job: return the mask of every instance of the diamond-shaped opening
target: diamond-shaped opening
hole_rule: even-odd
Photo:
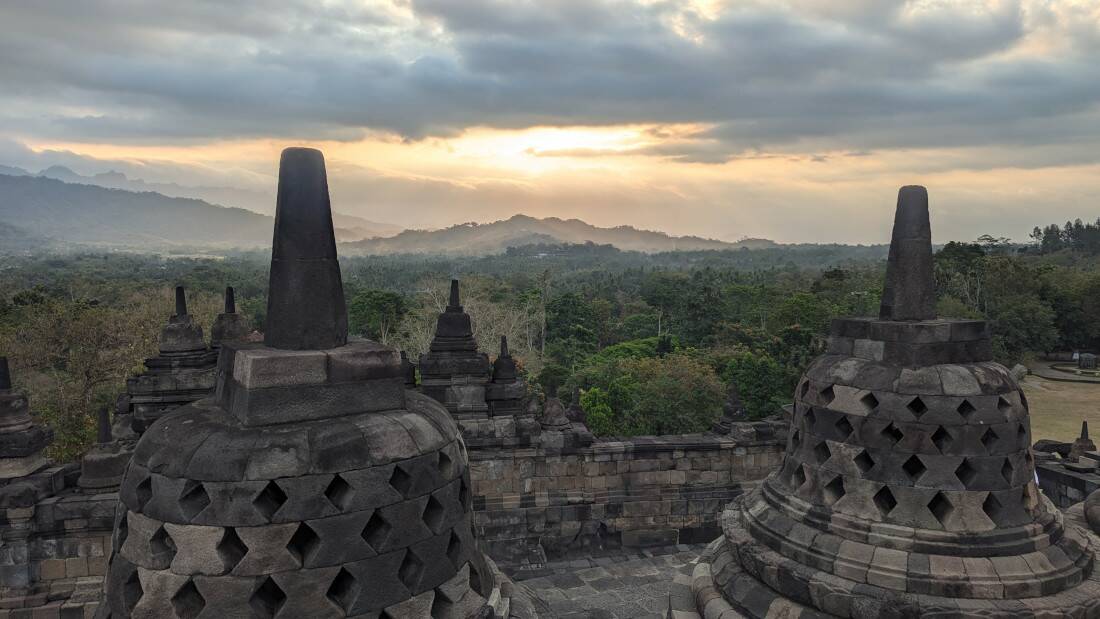
[[[483,584],[488,584],[492,582],[490,579],[487,583],[483,583],[481,575],[475,564],[472,561],[469,565],[469,578],[470,588],[483,597],[488,597],[489,591],[487,591]]]
[[[1001,470],[1001,475],[1010,486],[1013,479],[1014,468],[1009,459],[1005,458],[1002,465]]]
[[[185,485],[179,501],[182,512],[188,520],[191,520],[207,507],[211,502],[208,494],[205,490],[202,483],[189,480]]]
[[[253,505],[261,515],[270,520],[288,499],[286,494],[277,483],[273,481],[269,481],[253,500]]]
[[[326,593],[326,597],[344,613],[347,614],[358,597],[361,589],[360,585],[355,577],[345,569],[341,568],[330,585]]]
[[[864,396],[860,399],[860,403],[864,406],[867,412],[872,412],[876,410],[879,405],[879,400],[873,395],[875,394],[869,392]]]
[[[796,449],[800,446],[801,440],[800,434],[799,430],[795,429],[792,433],[791,438],[792,449]]]
[[[140,600],[144,593],[142,588],[137,570],[135,569],[127,578],[122,587],[122,601],[128,612],[133,610]]]
[[[867,473],[870,469],[874,467],[875,462],[867,451],[863,450],[854,458],[854,462],[858,469],[863,473]]]
[[[189,580],[171,597],[171,603],[176,616],[180,619],[195,619],[202,611],[206,604],[205,599],[198,590],[193,580]]]
[[[955,508],[942,492],[937,492],[929,502],[927,507],[934,517],[938,520],[940,524],[946,527],[947,520],[949,519]]]
[[[422,519],[433,532],[437,534],[441,532],[442,527],[446,513],[445,507],[433,496],[430,496],[422,514]]]
[[[1022,422],[1021,424],[1018,424],[1017,433],[1017,437],[1019,444],[1020,448],[1025,448],[1029,447],[1027,436],[1027,430]]]
[[[900,429],[896,427],[892,422],[881,431],[880,435],[889,442],[891,446],[895,445],[903,439],[904,435]]]
[[[834,425],[843,439],[847,439],[851,434],[854,429],[852,425],[846,416],[841,416]]]
[[[920,397],[914,397],[905,407],[918,419],[928,411],[928,408]]]
[[[955,473],[956,477],[962,482],[965,488],[970,489],[976,478],[978,473],[977,469],[973,466],[968,458],[964,458],[960,465],[956,468]]]
[[[154,533],[149,542],[150,550],[159,563],[161,559],[170,562],[176,553],[176,546],[174,541],[162,525]]]
[[[833,388],[834,387],[830,385],[819,392],[821,399],[822,404],[826,406],[830,405],[835,399],[835,393]]]
[[[420,558],[410,549],[408,549],[398,570],[398,577],[410,592],[417,593],[424,570],[424,565]]]
[[[118,510],[121,512],[121,516],[118,520],[116,528],[117,532],[113,548],[116,552],[125,542],[128,536],[128,517],[125,510]]]
[[[927,469],[920,457],[916,455],[911,455],[902,466],[903,470],[912,482],[916,483],[927,470]]]
[[[811,408],[805,413],[804,418],[805,422],[807,431],[812,432],[816,424],[816,414],[813,408]]]
[[[447,556],[456,569],[460,567],[460,563],[462,558],[462,545],[459,536],[453,531],[452,531],[446,552]]]
[[[404,496],[411,490],[413,482],[412,477],[399,465],[395,465],[389,481],[390,486],[392,487]]]
[[[386,542],[392,529],[391,525],[377,512],[374,512],[361,532],[361,536],[376,552],[380,552],[383,546]]]
[[[950,447],[953,441],[951,434],[941,425],[932,436],[931,439],[933,443],[941,453],[945,453]]]
[[[808,380],[807,380],[802,383],[800,390],[800,399],[804,400],[806,397],[810,388],[810,384]]]
[[[984,501],[982,505],[983,512],[987,515],[994,524],[998,524],[1004,511],[1004,507],[996,497],[991,493],[989,493]]]
[[[802,465],[796,465],[794,469],[791,471],[790,484],[792,488],[797,489],[801,487],[805,483],[807,478],[804,469]]]
[[[1027,398],[1024,392],[1022,390],[1018,391],[1020,401],[1022,406],[1025,410],[1029,410],[1029,406]]]
[[[1011,403],[1004,397],[1000,395],[997,406],[999,411],[1003,414],[1007,414],[1011,411],[1012,407]]]
[[[987,451],[992,452],[999,438],[996,432],[991,428],[987,428],[980,440],[987,450]]]
[[[319,547],[321,542],[320,538],[313,529],[304,522],[300,524],[291,538],[288,542],[286,548],[296,560],[300,566],[305,565],[310,562],[314,554]]]
[[[831,452],[826,442],[827,441],[821,441],[814,447],[814,454],[818,464],[824,464],[831,456]]]
[[[831,505],[842,498],[845,494],[845,490],[842,476],[836,476],[827,484],[823,488],[824,497],[827,503]]]
[[[254,615],[266,619],[272,619],[279,612],[286,602],[287,596],[271,577],[267,577],[253,593],[250,598],[249,603]]]
[[[440,475],[444,480],[448,480],[454,477],[454,469],[455,469],[453,460],[445,453],[441,451],[439,454],[437,465]]]
[[[225,529],[223,536],[216,548],[216,552],[223,563],[227,572],[232,570],[244,557],[248,553],[248,548],[240,538],[233,527]]]
[[[464,513],[470,511],[471,492],[465,477],[463,477],[460,483],[459,499]]]
[[[152,480],[151,476],[148,476],[136,486],[135,491],[138,502],[137,511],[139,512],[143,512],[146,505],[152,498]]]
[[[897,506],[897,501],[888,487],[883,486],[872,498],[874,504],[884,518]]]
[[[968,400],[964,399],[956,409],[959,414],[964,420],[969,421],[977,411],[976,407]]]
[[[324,491],[325,496],[333,506],[342,511],[346,509],[350,503],[353,493],[351,485],[346,482],[338,473],[332,479]]]

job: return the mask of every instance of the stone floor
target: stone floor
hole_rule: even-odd
[[[663,618],[669,606],[669,595],[676,575],[689,576],[705,545],[679,545],[644,550],[637,552],[548,564],[542,575],[520,581],[536,595],[548,604],[560,619],[654,619]]]

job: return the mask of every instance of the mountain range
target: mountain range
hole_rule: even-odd
[[[622,250],[647,252],[713,250],[744,248],[756,249],[775,246],[773,241],[758,239],[747,239],[733,243],[693,236],[672,236],[662,232],[642,230],[629,226],[606,228],[597,227],[577,219],[536,218],[520,214],[507,219],[484,224],[470,223],[457,225],[438,230],[408,230],[387,238],[373,238],[344,244],[342,248],[346,253],[365,254],[384,254],[407,253],[467,255],[500,253],[510,247],[542,243],[585,243],[610,244]]]
[[[19,168],[0,166],[0,241],[10,250],[49,246],[95,245],[147,249],[193,248],[219,249],[267,247],[270,243],[273,217],[242,208],[226,207],[195,197],[168,195],[142,188],[165,186],[132,179],[116,171],[84,177],[63,166],[53,166],[35,174]],[[437,230],[408,230],[336,212],[333,217],[341,252],[348,255],[409,254],[482,255],[500,253],[511,247],[534,244],[586,243],[609,244],[621,249],[648,252],[772,247],[773,241],[748,239],[733,243],[693,236],[678,237],[628,226],[600,228],[577,219],[539,218],[521,215],[485,224],[468,223]],[[205,190],[172,184],[166,188],[174,193]],[[204,188],[229,194],[237,190],[225,188]]]

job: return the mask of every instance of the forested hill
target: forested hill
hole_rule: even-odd
[[[272,217],[244,209],[219,206],[199,199],[166,196],[155,192],[139,192],[101,187],[93,184],[70,183],[43,176],[0,174],[0,223],[17,228],[30,235],[47,238],[66,245],[81,244],[161,250],[175,248],[245,248],[270,246],[273,224]],[[350,240],[360,239],[381,232],[374,223],[357,217],[334,214],[338,238]]]
[[[772,241],[752,239],[733,243],[693,236],[675,237],[662,232],[640,230],[630,226],[607,228],[597,227],[576,219],[536,218],[524,215],[516,215],[508,219],[485,224],[468,223],[437,230],[409,230],[388,238],[377,238],[344,244],[342,251],[351,254],[426,254],[449,255],[484,255],[502,253],[508,248],[537,244],[582,244],[587,242],[610,245],[622,250],[652,253],[657,252],[736,249],[742,247],[757,249],[776,246]]]

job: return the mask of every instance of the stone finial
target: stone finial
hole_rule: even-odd
[[[1089,436],[1087,420],[1083,420],[1082,423],[1081,430],[1080,439],[1085,440],[1090,440]]]
[[[455,279],[452,279],[450,285],[450,292],[449,301],[447,309],[449,311],[462,311],[463,309],[460,301],[459,284],[459,280]]]
[[[507,336],[501,335],[500,353],[500,357],[510,357],[509,349],[508,347]]]
[[[930,320],[936,318],[932,252],[927,190],[921,186],[904,186],[899,191],[891,244],[889,252],[886,277],[880,312],[881,320],[908,321]]]
[[[176,286],[175,291],[175,316],[183,316],[188,314],[185,290],[183,286]]]
[[[106,405],[98,410],[97,443],[102,444],[110,443],[113,439],[112,434],[111,421],[109,409]]]
[[[236,313],[235,296],[235,292],[233,287],[227,286],[225,290],[224,313],[228,314],[232,314]]]
[[[265,345],[273,348],[295,350],[318,350],[340,347],[347,343],[348,328],[346,306],[336,248],[324,157],[319,150],[305,148],[288,148],[283,151],[280,164],[278,192],[269,284]]]
[[[10,390],[12,386],[10,371],[7,357],[0,356],[0,391],[6,390]]]

